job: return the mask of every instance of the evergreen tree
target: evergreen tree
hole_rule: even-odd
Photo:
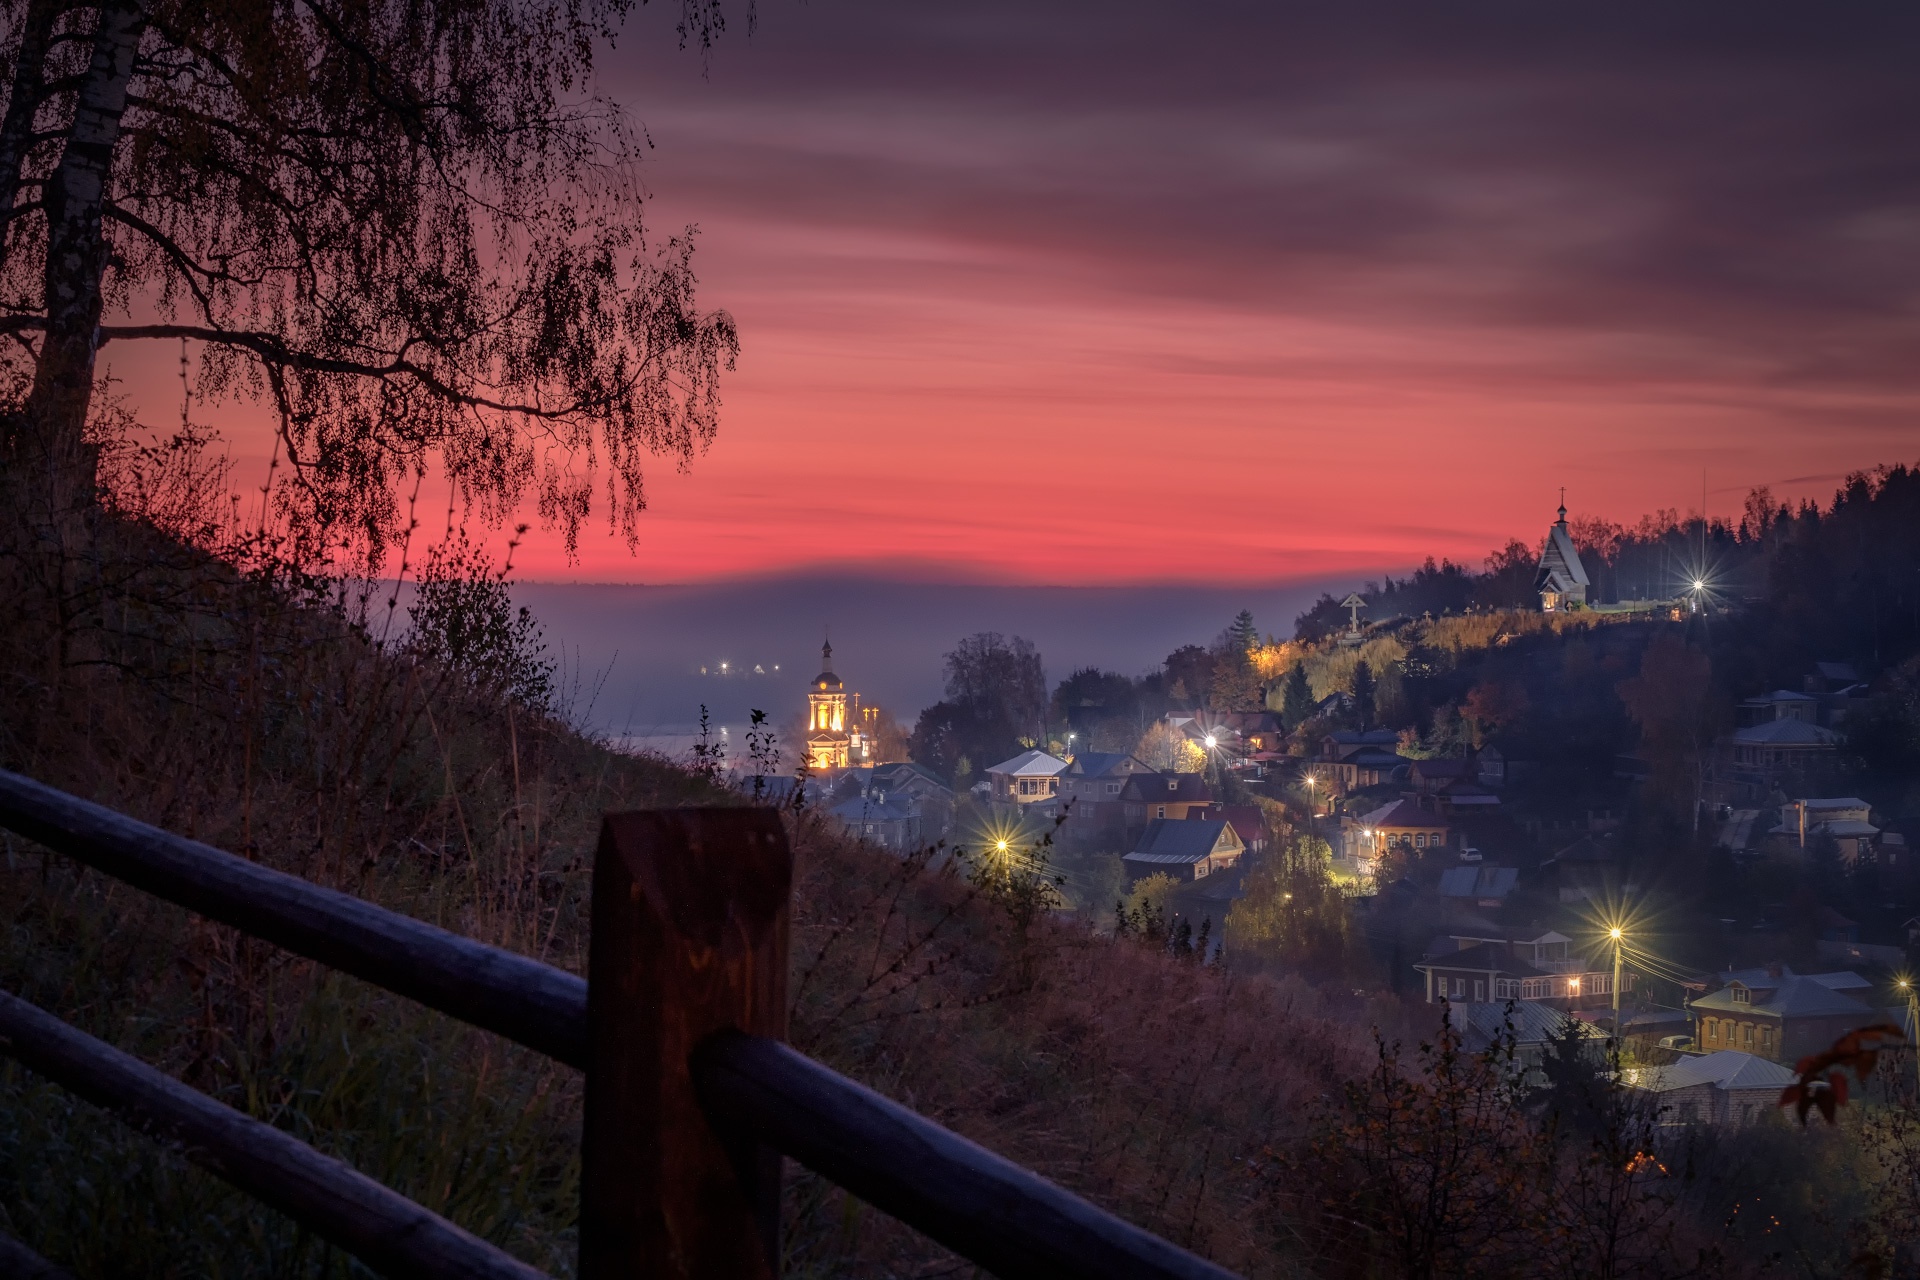
[[[1283,725],[1290,733],[1311,716],[1313,709],[1313,699],[1303,663],[1296,663],[1290,671],[1284,682],[1281,712]]]
[[[1372,670],[1365,660],[1357,662],[1352,674],[1350,690],[1356,705],[1356,712],[1361,729],[1371,728],[1374,720],[1376,683]]]

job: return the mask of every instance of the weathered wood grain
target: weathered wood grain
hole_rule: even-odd
[[[1111,1214],[771,1039],[726,1030],[708,1037],[695,1051],[692,1076],[710,1121],[740,1139],[766,1143],[1003,1279],[1042,1277],[1106,1280],[1228,1280],[1233,1274]]]
[[[546,1280],[544,1274],[282,1131],[232,1109],[8,993],[0,992],[0,1050],[78,1095],[125,1118],[152,1135],[181,1143],[186,1157],[343,1248],[383,1274],[415,1280]]]
[[[0,770],[0,823],[53,849],[159,897],[532,1048],[577,1068],[585,1065],[587,991],[584,979],[530,958],[481,943],[149,825],[13,773]]]
[[[788,910],[793,859],[779,817],[769,810],[733,808],[616,814],[606,817],[595,865],[589,967],[589,1048],[582,1157],[581,1280],[634,1277],[769,1280],[778,1274],[781,1159],[738,1130],[726,1141],[708,1124],[695,1097],[688,1064],[693,1047],[723,1027],[783,1039],[787,1014]]]

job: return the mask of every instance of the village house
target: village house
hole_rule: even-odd
[[[1606,1034],[1602,1028],[1574,1018],[1554,1006],[1535,1002],[1492,1001],[1481,1003],[1452,1004],[1450,1017],[1461,1035],[1461,1048],[1470,1053],[1483,1053],[1511,1035],[1514,1060],[1533,1073],[1545,1058],[1553,1041],[1564,1038],[1570,1030],[1577,1039],[1579,1056],[1595,1068],[1604,1070],[1607,1065]],[[1543,1077],[1530,1076],[1530,1083],[1545,1084]]]
[[[1745,699],[1736,708],[1737,722],[1743,727],[1778,720],[1796,720],[1806,723],[1818,723],[1818,699],[1812,695],[1782,689]]]
[[[1546,1001],[1572,1008],[1589,1001],[1608,1002],[1613,994],[1611,966],[1589,968],[1587,958],[1570,952],[1570,938],[1553,931],[1527,930],[1510,935],[1456,934],[1431,943],[1426,957],[1413,967],[1424,975],[1427,1001]]]
[[[1184,820],[1196,809],[1206,809],[1212,802],[1212,790],[1202,774],[1148,774],[1130,775],[1122,785],[1120,793],[1124,825],[1130,830],[1141,828],[1154,819],[1166,818]]]
[[[1376,861],[1389,850],[1404,846],[1419,850],[1447,848],[1451,842],[1451,826],[1434,813],[1423,808],[1412,799],[1386,803],[1359,818],[1363,848],[1367,859]]]
[[[1061,833],[1066,839],[1081,843],[1097,839],[1103,834],[1118,838],[1125,826],[1122,794],[1127,780],[1137,774],[1159,776],[1156,771],[1130,754],[1082,752],[1073,756],[1059,776],[1059,800],[1070,819]]]
[[[1871,985],[1851,972],[1799,976],[1784,965],[1724,974],[1721,989],[1688,1002],[1694,1021],[1694,1045],[1701,1051],[1735,1049],[1777,1062],[1790,1062],[1825,1048],[1845,1033],[1880,1019],[1881,1014],[1851,993],[1870,993]]]
[[[1200,880],[1238,867],[1246,847],[1230,823],[1222,821],[1156,819],[1150,822],[1132,851],[1121,859],[1130,884],[1151,874],[1164,873],[1183,881]]]
[[[1038,749],[1028,751],[985,770],[990,789],[989,794],[993,802],[1017,805],[1029,805],[1053,798],[1059,791],[1059,776],[1068,766],[1068,762]]]
[[[1327,795],[1338,796],[1402,779],[1411,761],[1395,752],[1373,747],[1365,747],[1339,760],[1315,765],[1315,771],[1324,784]]]
[[[1797,1078],[1791,1069],[1759,1056],[1735,1050],[1725,1050],[1683,1058],[1663,1066],[1644,1067],[1627,1073],[1628,1086],[1657,1096],[1660,1124],[1711,1124],[1734,1128],[1745,1127],[1777,1112],[1780,1093]]]
[[[1320,741],[1320,759],[1328,763],[1342,761],[1363,750],[1370,749],[1390,752],[1399,745],[1398,732],[1387,730],[1351,731],[1342,730],[1328,733]]]
[[[1456,783],[1467,781],[1477,782],[1478,769],[1474,761],[1463,758],[1431,758],[1414,760],[1409,767],[1408,782],[1415,790],[1423,794],[1435,794]]]
[[[1841,859],[1851,866],[1863,851],[1870,851],[1881,830],[1871,824],[1869,803],[1856,797],[1796,798],[1780,807],[1778,824],[1771,833],[1776,843],[1803,852],[1826,837],[1832,840]]]

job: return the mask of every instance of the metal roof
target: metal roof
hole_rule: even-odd
[[[1004,774],[1019,777],[1053,777],[1068,768],[1068,762],[1039,749],[1033,749],[986,769],[987,774]]]
[[[1707,1084],[1723,1090],[1771,1088],[1783,1088],[1797,1079],[1795,1073],[1785,1066],[1754,1055],[1732,1050],[1723,1050],[1695,1057],[1687,1057],[1668,1065],[1642,1071],[1638,1087],[1654,1092],[1666,1092]]]
[[[1761,1013],[1783,1018],[1831,1015],[1869,1015],[1870,1011],[1859,1001],[1841,993],[1813,978],[1783,975],[1780,979],[1764,978],[1764,985],[1739,982],[1739,986],[1748,987],[1752,998],[1751,1003],[1739,1003],[1732,998],[1733,984],[1692,1001],[1692,1009],[1728,1014]]]
[[[1199,862],[1218,852],[1239,852],[1245,845],[1229,823],[1220,820],[1154,819],[1148,825],[1135,849],[1124,856],[1123,861],[1164,864],[1189,864]]]
[[[1802,720],[1785,717],[1734,730],[1731,737],[1734,742],[1746,745],[1832,745],[1838,736],[1832,731]]]

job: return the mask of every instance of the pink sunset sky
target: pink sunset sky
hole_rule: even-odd
[[[674,50],[673,13],[643,10],[600,65],[604,84],[651,136],[649,225],[662,236],[697,223],[701,304],[733,313],[743,342],[715,445],[684,474],[658,467],[637,553],[593,525],[571,564],[553,534],[535,528],[515,559],[519,577],[669,583],[840,568],[1013,583],[1260,582],[1403,567],[1430,555],[1473,561],[1510,537],[1537,538],[1565,485],[1572,510],[1629,521],[1654,508],[1698,509],[1735,515],[1749,486],[1824,499],[1846,471],[1920,456],[1914,302],[1920,232],[1912,21],[1888,10],[1793,12],[1706,5],[1686,16],[1637,5],[1585,20],[1531,6],[1359,6],[1338,15],[1270,6],[925,6],[762,0],[751,38],[739,21],[708,57]],[[104,353],[150,421],[178,415],[177,347]],[[268,437],[258,406],[194,406],[223,430],[244,477],[262,474]]]

